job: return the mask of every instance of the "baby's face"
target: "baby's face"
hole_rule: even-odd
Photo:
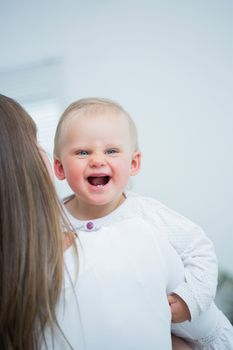
[[[102,111],[101,113],[78,115],[74,113],[70,117],[66,122],[63,128],[61,137],[60,158],[55,163],[55,169],[56,173],[60,179],[66,178],[70,186],[79,199],[79,200],[92,205],[105,205],[117,200],[122,194],[128,182],[130,176],[135,174],[139,171],[140,161],[140,156],[139,152],[134,152],[132,145],[130,131],[128,121],[125,117],[109,111]]]

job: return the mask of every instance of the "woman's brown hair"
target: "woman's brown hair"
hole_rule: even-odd
[[[15,101],[5,96],[0,95],[0,224],[0,350],[36,350],[40,348],[40,343],[43,339],[45,326],[52,326],[56,323],[55,308],[61,290],[63,275],[63,258],[61,226],[62,222],[60,205],[56,195],[54,187],[39,152],[36,141],[36,125],[24,109]]]

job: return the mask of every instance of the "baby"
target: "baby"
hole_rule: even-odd
[[[232,328],[228,321],[212,303],[216,291],[217,275],[217,265],[213,245],[200,227],[155,200],[127,192],[126,188],[130,177],[137,175],[140,170],[141,153],[138,144],[136,127],[130,116],[120,105],[113,101],[105,99],[90,98],[77,101],[70,105],[63,114],[59,122],[55,137],[54,162],[56,176],[61,180],[66,179],[74,194],[68,198],[64,200],[65,209],[72,224],[80,234],[82,243],[89,239],[87,233],[95,233],[95,240],[102,228],[111,228],[118,227],[120,241],[123,233],[127,236],[127,230],[119,224],[128,220],[135,221],[135,231],[140,228],[140,234],[144,239],[147,231],[159,245],[164,257],[165,264],[172,270],[173,252],[163,248],[169,242],[170,247],[179,255],[184,267],[184,277],[169,287],[167,282],[166,289],[172,315],[172,322],[185,322],[172,327],[174,333],[189,340],[196,349],[233,349],[233,337]],[[131,243],[133,248],[135,243],[131,236]],[[149,253],[151,247],[149,241],[147,248]],[[155,266],[157,261],[152,261]],[[147,270],[149,265],[144,265]],[[154,301],[159,304],[159,299]],[[141,227],[140,222],[145,223]],[[93,251],[94,256],[98,253]]]

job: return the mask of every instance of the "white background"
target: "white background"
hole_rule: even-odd
[[[153,196],[201,225],[215,244],[220,267],[233,273],[233,261],[232,254],[233,240],[232,189],[233,175],[232,153],[233,149],[233,97],[233,1],[229,0],[152,0],[120,0],[80,1],[76,0],[4,1],[0,0],[0,26],[1,40],[0,73],[12,72],[36,65],[43,66],[47,61],[59,63],[59,69],[50,83],[54,88],[54,93],[57,103],[53,110],[61,112],[69,103],[78,98],[89,96],[99,96],[113,98],[123,105],[136,121],[139,131],[143,162],[141,174],[134,179],[134,190],[143,194]],[[36,89],[36,82],[31,79],[32,89]],[[62,187],[59,192],[62,196],[66,190]],[[4,88],[0,81],[1,92],[5,94]]]

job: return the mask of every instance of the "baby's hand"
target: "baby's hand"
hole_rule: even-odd
[[[191,315],[188,307],[182,298],[180,297],[176,294],[170,294],[172,295],[168,296],[168,301],[171,309],[172,317],[172,322],[174,323],[178,323],[183,322],[187,320],[191,321]]]

